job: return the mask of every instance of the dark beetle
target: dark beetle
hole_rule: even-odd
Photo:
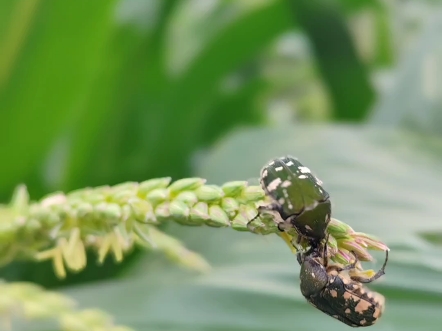
[[[349,265],[342,267],[335,265],[328,265],[325,247],[323,253],[317,248],[311,249],[305,253],[298,253],[298,261],[301,265],[300,278],[300,286],[301,292],[308,302],[321,311],[346,324],[353,327],[365,327],[375,324],[382,315],[385,307],[385,300],[384,296],[365,287],[362,283],[370,283],[385,274],[385,269],[388,259],[388,251],[386,251],[386,258],[382,267],[374,276],[367,278],[356,276],[350,276],[341,272],[354,269],[357,261]]]
[[[260,179],[261,185],[267,196],[271,197],[273,202],[269,205],[259,207],[257,217],[264,212],[278,213],[282,220],[277,224],[280,231],[290,230],[294,228],[298,234],[298,244],[304,236],[308,239],[311,246],[316,247],[325,237],[326,229],[330,221],[331,213],[331,203],[329,199],[329,195],[322,187],[321,181],[314,176],[308,168],[304,166],[296,159],[290,156],[286,156],[270,161],[261,171],[261,175]]]

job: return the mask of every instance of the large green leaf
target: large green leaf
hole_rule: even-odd
[[[351,225],[355,230],[371,233],[383,239],[392,249],[385,276],[371,286],[386,296],[386,313],[374,329],[386,331],[413,331],[422,325],[428,330],[439,330],[442,322],[442,289],[441,285],[442,250],[423,239],[419,234],[422,230],[433,231],[441,230],[439,206],[442,159],[430,156],[416,147],[425,142],[416,137],[359,126],[294,126],[285,128],[242,130],[227,138],[201,161],[194,173],[220,185],[223,181],[255,177],[263,164],[271,158],[289,153],[298,157],[322,179],[331,195],[335,216]],[[244,233],[239,233],[229,229],[189,228],[173,225],[168,231],[183,239],[189,247],[204,254],[214,267],[212,274],[196,275],[182,271],[158,256],[149,256],[123,280],[69,289],[65,292],[78,300],[83,307],[98,306],[113,314],[120,323],[130,325],[139,330],[288,330],[341,330],[345,326],[309,306],[299,292],[298,266],[295,258],[281,240],[274,235],[265,237]],[[366,267],[378,268],[384,255],[379,252],[377,264]]]
[[[375,97],[374,91],[369,80],[368,72],[358,55],[355,46],[345,22],[345,18],[341,14],[335,1],[312,0],[291,1],[294,15],[309,39],[316,57],[317,64],[333,104],[333,118],[342,121],[362,121],[366,116]]]
[[[95,67],[102,57],[102,51],[110,29],[114,1],[98,2],[77,1],[73,2],[47,1],[13,1],[1,2],[0,11],[8,14],[8,24],[2,23],[0,27],[0,46],[2,50],[0,57],[0,122],[2,126],[0,133],[0,149],[3,162],[0,163],[0,193],[10,192],[17,183],[25,180],[34,169],[41,165],[42,157],[69,121],[77,118],[79,109],[95,75]]]
[[[163,24],[159,32],[155,30],[152,36],[143,36],[125,63],[117,69],[123,68],[121,75],[111,76],[120,80],[120,85],[105,83],[105,91],[99,89],[102,102],[96,105],[100,110],[109,105],[111,109],[92,141],[84,141],[75,148],[76,154],[66,179],[68,188],[78,184],[78,178],[84,178],[84,173],[89,173],[87,185],[128,180],[140,180],[152,176],[169,176],[180,177],[189,175],[188,158],[197,147],[207,143],[245,119],[247,123],[257,122],[260,118],[254,109],[245,108],[223,117],[226,121],[214,123],[212,119],[219,117],[215,112],[225,113],[220,106],[220,86],[227,77],[251,61],[277,36],[292,26],[285,1],[267,1],[245,11],[233,3],[222,7],[233,15],[222,22],[208,36],[201,34],[181,33],[190,44],[173,43],[176,38],[173,19],[185,4],[178,2],[160,19]],[[191,37],[199,42],[198,51],[180,65],[178,73],[171,54],[184,52],[180,47],[192,47]],[[81,139],[82,131],[78,130],[76,139]],[[103,68],[103,77],[107,78],[107,69]],[[96,106],[91,102],[91,112]],[[183,25],[184,30],[193,28]],[[216,124],[213,130],[208,126]],[[234,47],[234,52],[228,51]]]

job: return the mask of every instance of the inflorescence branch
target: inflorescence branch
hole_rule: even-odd
[[[139,183],[129,182],[114,186],[104,186],[77,190],[66,194],[61,192],[53,193],[36,202],[30,202],[26,187],[22,185],[17,188],[10,203],[0,207],[0,266],[18,258],[42,260],[52,259],[57,276],[62,278],[66,276],[66,267],[72,271],[81,271],[86,265],[86,249],[95,250],[100,263],[111,253],[118,262],[137,244],[149,249],[162,251],[170,258],[178,263],[193,269],[204,271],[209,269],[208,263],[199,255],[186,249],[178,240],[160,231],[156,226],[167,221],[174,221],[180,224],[194,226],[229,227],[238,231],[252,231],[264,235],[275,233],[281,235],[273,219],[266,216],[260,216],[253,223],[253,229],[246,224],[257,215],[257,207],[269,202],[260,186],[250,186],[244,181],[228,182],[221,186],[206,185],[203,178],[188,178],[171,182],[171,178],[156,178]],[[336,262],[346,264],[353,260],[352,250],[361,261],[369,261],[373,258],[367,250],[387,250],[387,246],[373,237],[363,233],[356,232],[345,223],[332,219],[328,227],[330,258]],[[291,238],[296,237],[296,233],[289,233],[282,236],[287,242],[287,235]]]

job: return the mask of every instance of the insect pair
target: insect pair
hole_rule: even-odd
[[[321,181],[312,174],[310,170],[293,157],[287,156],[270,161],[262,170],[260,182],[265,193],[273,200],[271,204],[259,207],[257,217],[264,213],[272,213],[278,219],[277,223],[279,231],[289,231],[293,229],[298,233],[297,240],[292,244],[298,248],[297,260],[301,266],[300,277],[300,286],[303,296],[316,308],[350,326],[356,327],[373,325],[380,317],[384,309],[384,300],[383,296],[364,287],[363,283],[369,283],[382,276],[388,259],[388,251],[383,267],[371,278],[346,275],[343,271],[350,271],[355,269],[357,262],[356,254],[354,263],[346,266],[328,265],[327,250],[328,239],[326,230],[331,218],[331,204],[328,193],[323,189]],[[298,245],[307,238],[310,248],[307,252],[302,252]],[[252,224],[253,218],[248,225]]]

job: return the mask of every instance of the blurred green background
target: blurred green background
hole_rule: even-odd
[[[296,1],[268,0],[111,0],[107,1],[3,0],[0,5],[0,198],[6,203],[16,185],[25,182],[34,200],[49,192],[168,176],[174,179],[199,175],[214,184],[258,177],[260,168],[270,159],[287,153],[296,156],[319,176],[332,197],[334,216],[357,230],[377,235],[392,248],[386,276],[371,287],[387,297],[386,315],[372,329],[386,331],[426,329],[439,331],[442,321],[442,220],[440,210],[442,175],[442,3],[434,0],[300,0]],[[140,330],[212,330],[342,330],[345,326],[308,305],[299,292],[299,264],[277,236],[262,237],[229,229],[187,228],[171,223],[164,230],[184,241],[188,247],[204,255],[215,269],[208,276],[185,271],[156,254],[136,251],[118,266],[109,257],[104,266],[96,266],[91,254],[87,269],[62,281],[56,279],[50,263],[14,262],[0,269],[0,277],[10,281],[30,281],[64,292],[77,300],[82,308],[97,307],[110,312],[118,322]],[[32,322],[17,329],[54,330],[58,328]],[[367,267],[377,268],[384,255],[378,254],[378,263]]]

